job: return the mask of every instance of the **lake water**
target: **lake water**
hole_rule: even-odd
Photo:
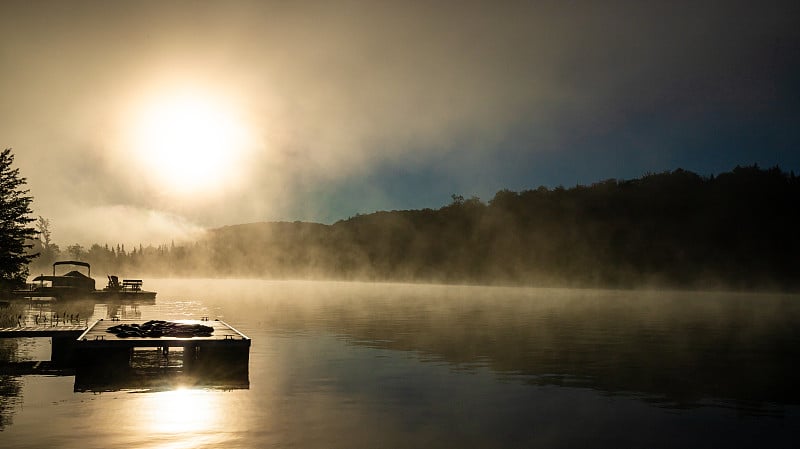
[[[75,375],[0,375],[0,448],[320,448],[681,447],[796,447],[800,432],[800,390],[793,364],[800,359],[800,297],[788,295],[499,288],[389,284],[231,280],[146,280],[146,288],[159,291],[155,305],[124,305],[81,303],[28,307],[26,316],[45,313],[100,318],[172,319],[209,317],[222,319],[252,338],[248,374],[243,382],[207,381],[149,373],[113,387],[77,388]],[[50,359],[48,339],[0,340],[0,356],[16,361]]]

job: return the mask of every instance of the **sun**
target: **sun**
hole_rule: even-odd
[[[132,151],[145,170],[144,175],[152,179],[166,193],[178,194],[207,193],[224,188],[236,178],[237,166],[244,163],[243,156],[249,145],[247,129],[243,121],[229,104],[207,93],[199,92],[174,92],[159,95],[142,104],[135,115],[132,136]]]

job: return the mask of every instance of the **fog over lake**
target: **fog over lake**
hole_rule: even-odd
[[[0,449],[503,448],[800,448],[800,388],[794,366],[800,358],[800,125],[800,2],[794,0],[660,1],[447,1],[425,2],[236,0],[216,1],[0,0],[0,427]]]
[[[151,447],[559,447],[788,447],[796,439],[800,396],[791,363],[800,356],[800,304],[796,295],[661,291],[581,290],[336,282],[148,279],[145,286],[159,292],[155,304],[96,304],[85,302],[24,306],[27,315],[49,311],[101,318],[171,319],[208,317],[227,321],[252,339],[248,373],[244,380],[197,379],[164,375],[170,368],[115,384],[76,382],[75,375],[0,374],[0,447],[146,448]],[[2,339],[0,345],[2,360],[48,360],[48,339]]]

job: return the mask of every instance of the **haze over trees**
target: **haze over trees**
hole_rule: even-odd
[[[34,220],[28,216],[32,213],[30,206],[33,199],[28,195],[29,191],[24,189],[27,180],[19,175],[19,169],[12,168],[14,156],[10,148],[0,151],[0,292],[9,290],[24,284],[28,275],[28,265],[37,255],[29,251],[32,246],[29,242],[35,235],[35,230],[28,225]]]
[[[74,245],[69,247],[70,257],[89,261],[100,270],[140,276],[194,276],[327,279],[570,286],[795,289],[800,287],[800,240],[796,212],[800,199],[800,180],[792,173],[750,166],[707,178],[681,169],[628,180],[610,179],[587,186],[545,188],[515,192],[502,189],[489,202],[453,195],[452,202],[438,209],[386,211],[352,217],[330,225],[299,222],[257,223],[228,226],[210,231],[205,239],[189,244],[140,247],[126,251],[122,246],[94,245],[87,249]]]

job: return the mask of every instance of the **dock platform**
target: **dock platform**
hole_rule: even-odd
[[[38,325],[10,327],[0,328],[0,338],[51,338],[52,342],[51,347],[51,361],[64,364],[70,364],[73,351],[77,338],[87,330],[87,326],[83,324],[40,324]]]
[[[184,325],[199,325],[211,327],[213,331],[204,336],[191,336],[185,337],[165,336],[151,337],[141,336],[125,337],[109,332],[109,328],[122,324],[142,326],[141,320],[99,320],[94,323],[80,335],[74,345],[75,365],[79,375],[86,371],[104,374],[130,370],[134,351],[149,348],[159,350],[165,359],[170,357],[170,349],[181,349],[182,369],[188,371],[220,372],[226,375],[233,373],[247,373],[249,362],[251,339],[223,321],[195,320],[173,320],[169,322]]]
[[[223,321],[203,319],[160,321],[166,323],[207,326],[203,332],[191,336],[125,337],[108,331],[111,327],[119,325],[145,325],[139,320],[100,319],[90,325],[70,323],[8,327],[0,328],[0,338],[52,338],[51,361],[0,362],[0,374],[25,375],[75,375],[75,391],[103,392],[124,389],[160,389],[189,385],[207,388],[236,389],[249,388],[249,362],[250,338]]]
[[[26,326],[8,327],[0,328],[0,338],[26,338],[49,337],[69,337],[76,338],[87,330],[87,326],[82,324],[60,324],[58,325],[42,325]]]
[[[122,347],[126,348],[143,347],[184,347],[194,345],[199,345],[203,347],[221,346],[234,347],[250,347],[250,339],[243,334],[226,323],[218,320],[211,321],[201,320],[170,320],[174,323],[185,324],[197,324],[212,327],[213,331],[210,336],[200,337],[172,337],[168,336],[154,337],[128,337],[124,338],[107,331],[109,328],[122,324],[131,324],[142,325],[142,320],[98,320],[85,330],[78,338],[79,345],[89,348],[117,348]]]

